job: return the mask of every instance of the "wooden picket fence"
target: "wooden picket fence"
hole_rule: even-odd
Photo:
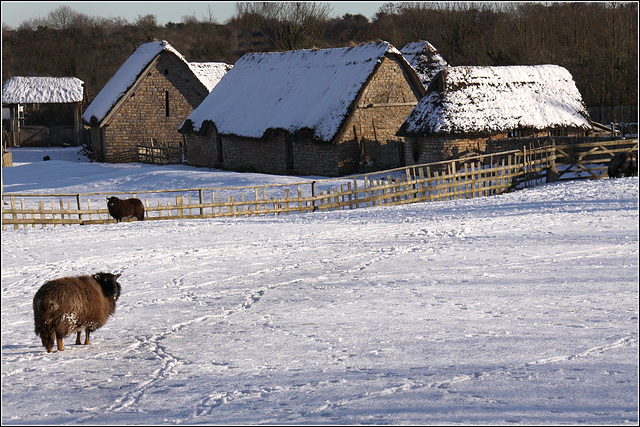
[[[637,147],[637,139],[609,144],[588,145],[587,154],[570,157],[574,151],[554,144],[536,147],[529,145],[521,149],[393,169],[385,171],[339,178],[275,185],[236,187],[223,187],[111,193],[57,194],[3,194],[2,229],[54,225],[81,225],[115,223],[108,213],[105,198],[112,196],[141,198],[145,205],[145,221],[267,215],[286,215],[296,213],[323,212],[339,210],[490,196],[537,184],[546,180],[548,170],[558,164],[559,160],[582,164],[602,149],[608,150],[607,164],[614,151],[622,151],[624,144]],[[585,178],[601,178],[603,175],[591,174]]]

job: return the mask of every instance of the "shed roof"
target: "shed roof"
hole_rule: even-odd
[[[427,90],[427,94],[408,116],[397,134],[404,135],[482,133],[504,132],[520,128],[542,129],[557,128],[568,128],[591,129],[588,113],[571,75],[565,68],[555,65],[539,65],[535,66],[469,66],[444,68],[434,77]]]
[[[282,129],[292,133],[304,129],[312,130],[312,138],[328,142],[336,135],[365,83],[386,55],[395,55],[414,76],[416,86],[419,79],[399,51],[387,42],[377,42],[342,48],[303,50],[246,54],[237,61],[234,66],[207,97],[187,118],[179,130],[184,133],[191,131],[200,132],[205,122],[214,123],[219,133],[260,139],[269,129]]]
[[[182,61],[207,90],[211,90],[219,80],[218,76],[223,73],[228,65],[223,63],[190,63],[174,48],[166,41],[155,41],[140,45],[136,50],[122,65],[97,95],[85,111],[82,118],[88,124],[94,116],[98,123],[102,122],[118,102],[134,85],[138,80],[142,73],[161,52],[169,52]]]
[[[76,77],[11,77],[3,84],[2,93],[2,104],[8,104],[75,103],[83,101],[84,89],[84,82]]]
[[[427,41],[415,41],[407,44],[400,50],[410,64],[415,70],[424,86],[427,87],[434,76],[442,69],[448,66],[448,64],[435,48]]]

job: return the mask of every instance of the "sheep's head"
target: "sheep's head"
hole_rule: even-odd
[[[113,196],[108,198],[107,199],[107,206],[110,207],[114,207],[117,203],[119,200],[117,197]]]
[[[101,286],[103,293],[107,297],[112,297],[116,302],[120,295],[121,291],[121,287],[117,280],[122,274],[101,273],[103,272],[92,275],[94,279]]]

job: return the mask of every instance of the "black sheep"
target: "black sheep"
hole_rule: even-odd
[[[46,282],[36,293],[33,300],[35,331],[36,335],[40,336],[42,343],[48,352],[53,352],[54,338],[57,342],[58,351],[64,351],[63,338],[74,332],[77,332],[76,344],[82,344],[80,339],[82,330],[86,330],[85,345],[90,344],[89,334],[104,325],[109,317],[115,312],[115,305],[121,293],[121,287],[117,280],[121,274],[98,273],[91,276],[87,275],[74,277],[66,277]]]
[[[124,218],[129,217],[136,217],[141,222],[144,218],[145,211],[142,201],[136,198],[124,199],[120,199],[116,197],[109,197],[107,200],[107,205],[109,212],[109,214],[119,222]]]
[[[608,169],[608,174],[610,178],[616,178],[638,176],[638,172],[637,155],[630,151],[628,152],[623,152],[615,154],[611,160]]]

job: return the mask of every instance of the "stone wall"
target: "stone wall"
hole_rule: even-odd
[[[13,166],[12,157],[12,153],[10,152],[3,152],[2,157],[2,166],[5,167],[11,167]]]
[[[488,136],[472,135],[468,136],[452,135],[440,135],[431,137],[423,137],[407,136],[405,148],[405,164],[410,165],[437,162],[456,157],[468,151],[478,151],[485,152],[487,143]]]
[[[108,125],[103,126],[103,155],[105,161],[134,161],[137,145],[150,145],[151,140],[174,145],[182,143],[184,137],[178,133],[178,128],[186,118],[202,101],[206,95],[193,82],[185,65],[171,57],[169,53],[163,52],[153,68],[149,71],[136,91],[131,94]]]
[[[222,154],[223,162],[218,164],[220,168],[246,172],[255,172],[275,174],[285,174],[292,171],[287,171],[285,132],[278,132],[265,139],[252,139],[226,135],[222,136]],[[215,140],[209,139],[209,143],[215,144]]]
[[[194,166],[207,167],[218,167],[218,147],[216,143],[217,133],[213,128],[210,133],[202,136],[190,133],[190,134],[185,135],[185,156],[187,164]]]
[[[514,137],[508,133],[478,135],[474,134],[437,135],[429,136],[407,136],[404,155],[406,165],[422,164],[446,160],[458,157],[468,152],[480,152],[478,153],[505,151],[522,148],[522,144],[518,143],[519,138],[543,138],[552,135],[567,135],[571,136],[582,135],[584,131],[565,129],[555,129],[553,130],[529,130],[518,133],[518,137]]]
[[[358,166],[356,159],[358,159],[359,147],[355,140],[345,141],[338,144],[334,144],[327,142],[318,142],[308,139],[304,139],[293,144],[294,162],[294,170],[297,174],[302,175],[340,176],[357,172]]]
[[[346,130],[339,144],[348,141],[356,141],[360,147],[361,158],[352,160],[360,165],[360,170],[380,170],[402,166],[405,161],[405,155],[404,138],[395,135],[399,128],[420,99],[420,95],[415,91],[406,72],[396,59],[388,56],[381,64],[378,70],[373,76],[364,91],[356,109],[346,126]]]

